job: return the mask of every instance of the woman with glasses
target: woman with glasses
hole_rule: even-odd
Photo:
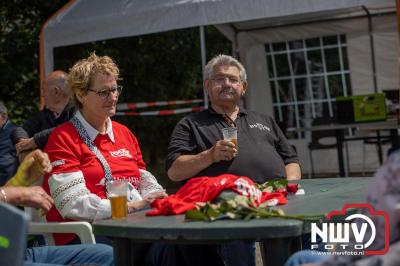
[[[47,221],[83,220],[92,221],[111,217],[111,211],[110,202],[107,198],[106,184],[115,180],[127,180],[129,187],[127,208],[129,212],[143,208],[155,199],[166,197],[164,189],[159,185],[153,175],[147,171],[137,139],[128,128],[109,119],[115,115],[118,98],[123,88],[116,83],[119,78],[119,69],[113,60],[107,56],[98,56],[93,53],[88,58],[78,61],[70,70],[67,80],[67,86],[78,110],[72,119],[55,129],[49,138],[45,150],[48,154],[54,170],[44,178],[44,189],[54,198],[55,206],[47,214]],[[65,234],[54,234],[56,244],[75,243],[76,236]]]

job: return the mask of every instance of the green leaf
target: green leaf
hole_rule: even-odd
[[[186,212],[185,217],[186,220],[197,221],[209,221],[209,218],[200,210],[194,209]]]
[[[239,195],[230,191],[224,191],[213,204],[209,202],[196,204],[196,209],[188,211],[186,214],[186,220],[195,220],[212,221],[224,219],[242,219],[247,220],[259,218],[267,219],[273,217],[277,217],[287,219],[295,219],[305,221],[320,221],[324,218],[324,214],[300,215],[285,215],[284,211],[278,208],[270,209],[266,203],[256,206],[255,202],[245,196]],[[282,179],[280,180],[272,180],[256,186],[263,191],[268,190],[275,191],[281,189],[286,189],[287,183],[288,183],[286,179]]]
[[[210,218],[214,218],[219,216],[221,212],[220,211],[217,205],[213,204],[209,204],[207,210],[206,215]]]
[[[283,179],[276,179],[268,181],[262,184],[256,184],[259,189],[264,192],[273,192],[279,190],[286,189],[288,182],[285,178],[281,178]]]

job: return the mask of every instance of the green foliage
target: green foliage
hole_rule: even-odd
[[[287,179],[283,178],[281,179],[277,179],[268,181],[262,184],[260,184],[256,183],[257,188],[262,191],[271,192],[281,190],[285,190],[288,183]]]
[[[315,221],[319,221],[324,218],[324,214],[308,215],[285,215],[282,209],[274,208],[268,208],[268,200],[257,206],[253,199],[246,196],[242,196],[231,190],[224,190],[213,203],[207,202],[206,203],[200,202],[196,204],[196,208],[186,212],[185,217],[187,221],[209,221],[209,222],[222,219],[241,219],[246,220],[262,218],[270,218],[272,217],[290,219],[294,219],[312,222]],[[285,178],[268,181],[262,184],[256,184],[257,188],[264,192],[268,192],[270,193],[286,189],[288,182]]]
[[[1,99],[10,110],[10,116],[14,123],[20,124],[34,113],[38,111],[39,103],[39,39],[40,29],[42,25],[53,13],[64,5],[68,1],[64,0],[43,1],[35,0],[29,2],[20,0],[6,0],[1,2],[0,7],[0,26],[1,30],[0,39],[0,69]]]
[[[264,204],[256,206],[253,201],[245,196],[237,195],[234,199],[228,200],[224,199],[216,203],[197,203],[196,208],[186,212],[185,217],[187,221],[207,221],[211,222],[216,220],[227,219],[240,219],[245,220],[265,218],[276,218],[293,219],[311,222],[316,222],[320,221],[324,218],[324,214],[308,215],[288,215],[284,214],[283,210],[277,208],[275,209],[269,208]]]

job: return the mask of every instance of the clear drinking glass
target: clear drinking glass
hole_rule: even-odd
[[[115,180],[107,183],[107,187],[108,199],[110,200],[111,204],[112,219],[123,219],[127,217],[127,198],[128,186],[128,182],[124,180]]]
[[[223,138],[224,140],[228,140],[234,143],[236,147],[237,150],[238,148],[237,132],[237,128],[231,127],[227,128],[223,128],[222,130]]]

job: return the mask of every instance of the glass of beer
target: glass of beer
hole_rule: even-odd
[[[230,128],[223,128],[222,130],[223,138],[224,140],[228,140],[234,143],[236,147],[237,150],[238,148],[237,132],[237,128],[233,127],[228,127]]]
[[[127,217],[127,202],[128,182],[125,180],[115,180],[107,183],[107,190],[108,198],[110,201],[111,205],[112,219],[123,219]]]

